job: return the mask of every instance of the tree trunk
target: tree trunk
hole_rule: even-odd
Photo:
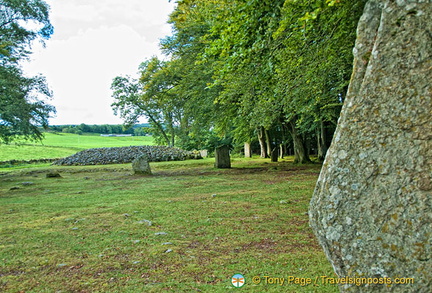
[[[155,124],[157,128],[160,132],[168,146],[170,146],[171,141],[170,140],[163,127],[150,113],[146,111],[147,117]]]
[[[265,129],[264,131],[265,135],[265,139],[266,147],[267,157],[271,156],[272,148],[270,136],[268,130]]]
[[[284,158],[284,154],[286,153],[286,145],[284,144],[280,144],[279,147],[279,158],[282,159]]]
[[[251,158],[252,155],[250,142],[245,142],[244,145],[244,152],[245,158]]]
[[[327,150],[326,141],[326,134],[324,124],[324,123],[321,119],[320,124],[320,129],[317,130],[317,134],[318,154],[318,161],[322,162],[323,161],[324,161]]]
[[[260,146],[260,157],[262,158],[266,158],[268,157],[266,149],[265,136],[265,131],[264,127],[259,127],[258,130],[258,138]]]
[[[279,146],[279,158],[282,159],[283,159],[285,154],[286,154],[287,149],[286,144],[287,144],[286,139],[286,125],[283,123],[281,123],[281,142]]]
[[[174,126],[173,117],[172,113],[168,113],[167,117],[168,127],[170,134],[170,147],[174,147],[175,143],[175,130]]]
[[[289,122],[291,127],[290,132],[293,139],[294,151],[294,163],[298,163],[302,164],[310,162],[309,154],[307,153],[302,136],[299,134],[295,124],[295,122],[291,121]]]
[[[221,146],[216,148],[215,151],[215,168],[231,168],[230,156],[229,147],[225,145],[226,146]]]

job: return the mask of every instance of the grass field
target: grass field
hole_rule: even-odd
[[[60,133],[56,134],[52,133],[45,133],[45,138],[42,142],[36,143],[27,143],[20,145],[10,144],[12,145],[0,145],[0,161],[40,159],[59,158],[65,157],[73,154],[79,151],[90,148],[107,147],[118,147],[136,145],[151,145],[154,143],[152,137],[144,137],[140,136],[134,137],[102,137],[98,135],[81,135],[65,133]]]
[[[119,165],[76,167],[44,167],[0,173],[0,292],[223,292],[241,290],[248,292],[338,292],[338,287],[331,285],[302,286],[298,284],[266,284],[265,276],[284,278],[311,278],[313,283],[318,276],[334,276],[331,266],[326,259],[309,226],[307,212],[309,202],[321,165],[298,166],[287,160],[272,164],[268,159],[234,159],[232,169],[214,169],[212,159],[192,161],[152,163],[153,176],[143,177],[131,175],[131,165]],[[229,281],[235,273],[244,274],[247,284],[241,289],[234,288]],[[45,174],[53,168],[61,173],[62,179],[46,178]],[[259,276],[260,284],[252,283],[253,276]]]

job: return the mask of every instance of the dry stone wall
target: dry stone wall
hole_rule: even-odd
[[[368,2],[358,26],[358,35],[354,51],[354,71],[346,99],[332,144],[327,154],[310,206],[310,224],[339,277],[390,278],[393,282],[397,278],[414,278],[414,284],[396,285],[386,285],[374,284],[358,286],[351,284],[340,285],[341,291],[365,292],[432,292],[432,118],[432,0],[373,0]]]

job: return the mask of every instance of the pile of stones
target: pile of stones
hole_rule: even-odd
[[[131,146],[129,147],[119,147],[99,148],[87,149],[65,158],[55,161],[52,165],[92,165],[115,164],[130,163],[136,158],[146,154],[149,162],[170,161],[177,161],[189,159],[200,159],[201,157],[198,152],[191,152],[176,148],[161,146]]]

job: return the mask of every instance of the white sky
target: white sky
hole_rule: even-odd
[[[45,0],[51,7],[50,19],[55,31],[53,36],[46,43],[46,48],[42,48],[39,44],[35,43],[32,49],[33,53],[29,64],[23,64],[25,72],[32,76],[41,72],[47,79],[48,83],[54,94],[53,99],[49,102],[56,107],[57,111],[56,117],[50,119],[50,125],[73,124],[121,124],[122,120],[114,115],[110,105],[114,101],[111,95],[111,83],[114,77],[128,74],[133,76],[137,74],[139,64],[154,55],[162,57],[158,46],[159,40],[171,33],[171,27],[167,24],[168,16],[173,10],[175,5],[174,1],[162,0]]]

